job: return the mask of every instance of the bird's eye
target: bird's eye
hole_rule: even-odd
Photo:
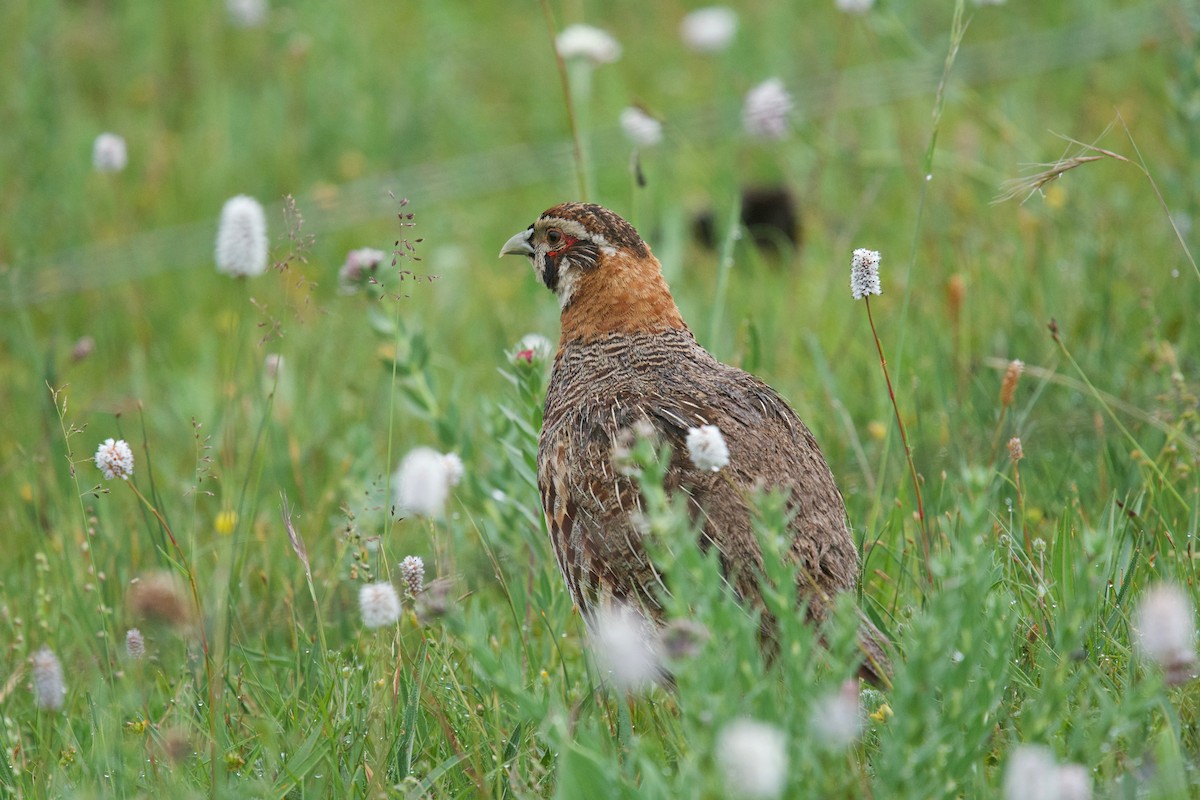
[[[561,243],[563,239],[561,231],[555,228],[550,228],[546,234],[546,239],[547,243],[553,246]]]

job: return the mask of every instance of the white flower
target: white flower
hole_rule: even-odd
[[[781,795],[787,780],[788,760],[784,733],[773,726],[750,719],[742,718],[727,724],[719,734],[716,744],[716,759],[724,776],[727,791],[733,796],[747,798],[776,798]]]
[[[129,658],[133,660],[139,660],[145,657],[145,643],[144,636],[138,628],[132,628],[127,631],[126,638],[126,651]]]
[[[871,294],[878,295],[882,294],[878,271],[881,258],[880,252],[862,248],[853,251],[852,257],[850,286],[853,299],[861,299]]]
[[[996,6],[1003,5],[1007,0],[974,0],[975,5],[980,6]]]
[[[226,10],[231,23],[236,27],[247,28],[257,27],[265,21],[268,11],[268,0],[226,0]]]
[[[127,481],[132,474],[134,466],[131,448],[124,440],[115,440],[109,437],[98,448],[94,458],[94,462],[98,468],[102,470],[105,479],[110,480],[117,476]]]
[[[685,16],[680,25],[680,35],[686,46],[699,53],[716,53],[724,50],[731,44],[738,27],[738,15],[731,9],[721,5],[699,9]]]
[[[1138,647],[1141,653],[1161,666],[1167,683],[1173,685],[1182,683],[1194,676],[1197,659],[1195,623],[1192,604],[1181,588],[1170,584],[1157,584],[1146,591],[1136,609],[1134,623]]]
[[[448,498],[450,490],[463,476],[463,466],[460,458],[455,454],[444,454],[427,447],[419,447],[410,451],[402,461],[393,477],[393,489],[395,500],[395,516],[402,518],[412,515],[435,517],[440,515]]]
[[[387,257],[386,253],[375,248],[364,247],[349,252],[343,265],[338,274],[340,291],[344,294],[352,294],[364,285],[369,282],[377,271],[379,266]]]
[[[847,747],[857,740],[861,734],[864,721],[857,680],[851,679],[844,682],[838,692],[826,695],[818,700],[813,710],[809,724],[818,741],[831,749],[838,750]]]
[[[617,688],[626,691],[636,691],[646,688],[662,676],[659,640],[654,624],[633,608],[622,605],[602,606],[589,622],[589,644],[598,666]]]
[[[776,140],[784,138],[788,131],[788,117],[793,107],[793,98],[779,78],[771,78],[750,90],[745,97],[742,113],[744,129],[750,136],[761,139]]]
[[[31,656],[33,684],[37,706],[43,709],[56,711],[61,709],[65,701],[66,691],[62,666],[55,654],[48,647],[43,647]]]
[[[1010,755],[1005,771],[1004,782],[1004,796],[1006,800],[1091,800],[1091,781],[1085,769],[1078,765],[1059,766],[1048,749],[1040,746],[1020,745]]]
[[[401,611],[400,600],[393,586],[387,582],[379,582],[362,586],[359,594],[360,608],[364,626],[372,629],[395,623],[399,618]]]
[[[639,147],[650,147],[662,142],[662,123],[650,116],[640,109],[635,107],[627,107],[620,114],[620,124],[627,138]]]
[[[583,58],[595,64],[613,63],[619,59],[622,51],[621,45],[608,32],[592,26],[581,24],[577,24],[566,27],[557,37],[556,44],[559,55],[564,59]]]
[[[516,364],[523,362],[531,364],[542,364],[554,354],[554,346],[551,341],[544,336],[536,333],[529,333],[522,337],[507,355],[510,362]]]
[[[697,468],[717,472],[729,463],[729,451],[718,425],[705,425],[697,428],[689,428],[686,443],[690,459]]]
[[[863,14],[870,10],[874,5],[874,0],[835,0],[835,5],[838,10],[847,13]]]
[[[227,200],[222,209],[216,244],[215,256],[218,271],[236,277],[253,277],[263,273],[267,268],[268,247],[265,216],[262,205],[252,197],[239,195]]]
[[[420,557],[411,555],[404,558],[399,565],[399,570],[406,587],[408,593],[414,596],[419,595],[424,587],[424,576],[425,572],[423,561]]]
[[[127,166],[127,149],[125,140],[117,134],[106,132],[97,136],[93,145],[93,165],[96,172],[109,173],[121,172]]]

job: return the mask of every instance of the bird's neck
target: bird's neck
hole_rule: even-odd
[[[586,343],[602,336],[617,333],[652,333],[687,327],[674,301],[656,258],[652,254],[640,259],[619,251],[609,258],[598,268],[578,275],[570,299],[561,314],[562,345],[578,341]]]

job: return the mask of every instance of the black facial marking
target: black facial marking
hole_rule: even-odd
[[[547,253],[545,257],[545,268],[543,272],[542,277],[544,283],[550,291],[557,292],[557,287],[559,280],[559,256],[553,254]]]

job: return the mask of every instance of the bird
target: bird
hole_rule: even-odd
[[[650,433],[673,448],[664,483],[667,491],[684,493],[704,550],[715,547],[724,577],[742,602],[761,611],[760,640],[769,659],[778,651],[775,620],[761,606],[763,551],[752,527],[752,495],[759,490],[779,490],[787,495],[790,541],[788,556],[798,563],[797,593],[811,622],[818,626],[827,618],[837,594],[856,590],[860,567],[842,496],[814,435],[779,393],[747,372],[719,361],[698,343],[676,305],[657,259],[634,227],[615,212],[594,203],[568,202],[548,208],[532,224],[507,240],[499,255],[527,256],[537,279],[559,299],[561,334],[546,393],[538,451],[537,481],[552,548],[573,601],[588,622],[610,605],[634,606],[650,620],[661,621],[664,584],[649,554],[638,518],[641,497],[636,478],[614,463],[613,454],[634,432]],[[886,637],[862,614],[859,637],[863,658],[858,675],[877,685],[888,685],[890,672]],[[716,425],[728,449],[728,462],[718,473],[692,463],[686,444],[690,431]]]

